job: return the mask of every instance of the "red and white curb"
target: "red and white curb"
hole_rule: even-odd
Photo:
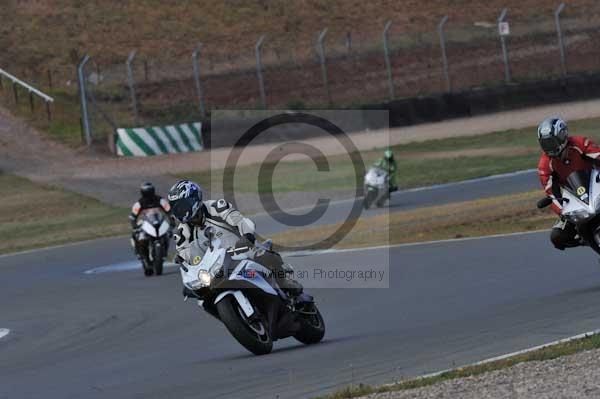
[[[0,328],[0,339],[1,339],[6,336],[10,333],[10,330],[5,328]]]

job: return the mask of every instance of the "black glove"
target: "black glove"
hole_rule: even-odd
[[[235,249],[247,247],[249,249],[248,250],[253,247],[253,246],[252,242],[246,237],[244,236],[240,238],[239,238],[236,243],[235,245]],[[246,252],[241,250],[240,251],[236,251],[236,252],[241,253]]]
[[[256,241],[256,238],[254,234],[250,233],[247,233],[243,236],[253,245],[254,245]]]

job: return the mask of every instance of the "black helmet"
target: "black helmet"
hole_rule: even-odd
[[[142,196],[142,198],[149,199],[153,198],[155,195],[155,188],[153,184],[149,182],[146,182],[142,184],[140,188],[140,192]]]
[[[556,117],[544,119],[538,128],[538,140],[543,151],[550,157],[558,157],[567,145],[568,137],[568,130],[567,123],[560,118]]]
[[[168,199],[171,206],[173,216],[182,223],[188,223],[196,217],[203,205],[202,200],[202,191],[200,186],[193,182],[188,180],[181,180],[173,186],[172,186],[168,194]]]

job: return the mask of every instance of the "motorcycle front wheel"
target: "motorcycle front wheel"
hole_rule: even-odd
[[[270,353],[272,349],[273,343],[265,322],[261,319],[249,319],[245,314],[233,296],[227,295],[222,300],[217,303],[217,310],[220,318],[228,330],[239,343],[249,351],[256,355],[262,355]]]
[[[144,275],[148,277],[153,275],[154,274],[154,270],[150,259],[150,255],[149,250],[147,255],[142,255],[141,259],[142,263],[142,267],[143,269]]]
[[[369,209],[371,205],[375,199],[377,195],[377,190],[367,189],[366,192],[363,203],[364,209]]]
[[[320,342],[324,336],[325,332],[325,324],[323,318],[316,305],[313,304],[310,308],[305,311],[302,311],[299,316],[299,321],[301,325],[301,329],[294,335],[295,339],[304,344],[314,344]]]
[[[163,252],[163,248],[160,241],[158,240],[153,243],[154,247],[153,252],[154,250],[153,263],[153,268],[154,272],[157,276],[162,275],[163,271],[163,265],[164,259]]]
[[[600,224],[596,224],[588,227],[584,230],[579,232],[583,237],[583,238],[596,253],[600,256]]]

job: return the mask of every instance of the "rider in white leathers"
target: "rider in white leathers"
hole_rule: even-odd
[[[175,184],[168,193],[168,199],[171,205],[173,215],[180,223],[174,234],[178,261],[189,260],[191,253],[191,247],[195,246],[195,253],[203,253],[207,250],[209,243],[204,234],[205,230],[210,227],[214,230],[215,236],[220,239],[222,246],[235,248],[245,246],[252,247],[255,243],[255,225],[253,221],[245,217],[227,201],[223,199],[203,201],[201,188],[195,183],[187,180],[182,180]],[[301,285],[294,280],[287,279],[287,271],[279,254],[271,251],[266,251],[261,255],[253,259],[268,268],[272,271],[279,286],[291,295],[298,295],[302,290]]]
[[[203,233],[207,227],[213,227],[215,234],[221,241],[223,246],[228,247],[235,247],[243,236],[252,244],[254,240],[255,225],[253,221],[241,215],[241,213],[232,207],[232,205],[223,199],[217,200],[209,200],[202,203],[200,223],[193,223],[193,221],[186,223],[181,223],[177,228],[175,235],[177,254],[184,259],[188,258],[191,245],[196,245],[203,249],[202,254],[208,247],[208,242]]]

